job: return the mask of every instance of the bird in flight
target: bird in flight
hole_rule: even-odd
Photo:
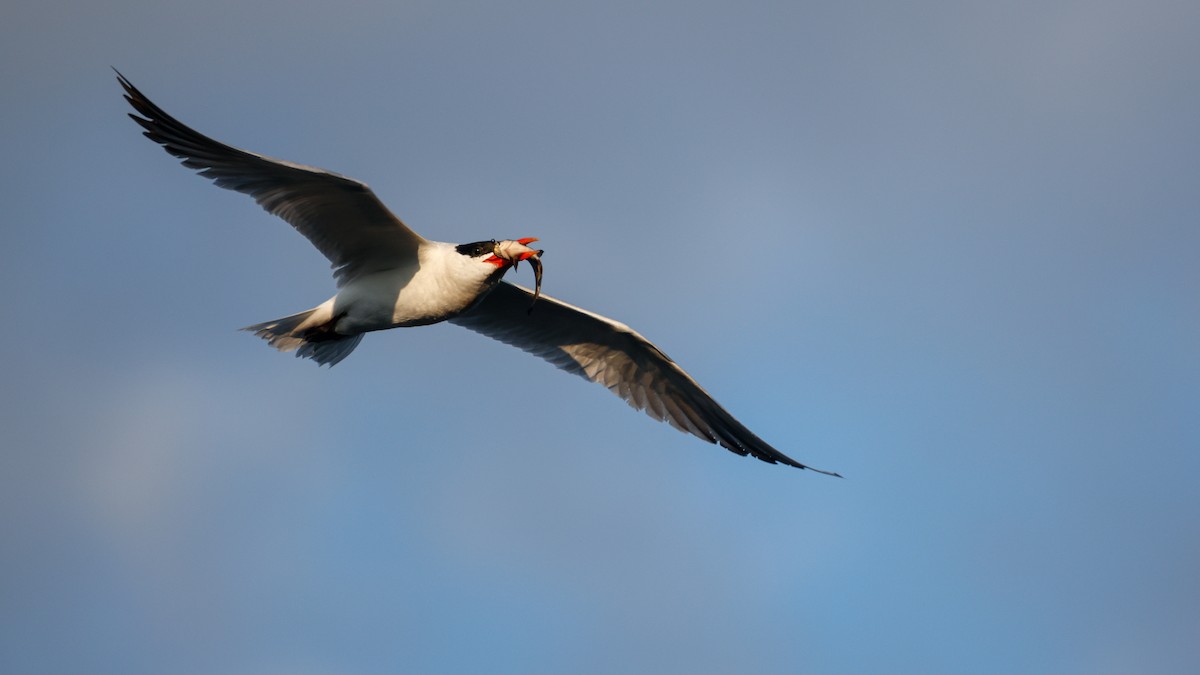
[[[806,466],[775,449],[736,420],[667,355],[627,325],[540,294],[543,251],[528,247],[537,239],[485,240],[457,245],[429,240],[412,231],[383,204],[366,184],[332,172],[268,157],[226,145],[193,130],[159,108],[118,72],[117,77],[135,114],[128,115],[144,129],[143,135],[220,187],[247,194],[267,211],[289,223],[331,261],[338,293],[313,309],[245,328],[277,348],[331,367],[349,355],[367,332],[448,321],[523,350],[563,370],[605,386],[632,407],[706,441],[720,445],[737,454],[835,476],[839,474]],[[501,281],[505,273],[525,260],[535,269],[535,291]]]

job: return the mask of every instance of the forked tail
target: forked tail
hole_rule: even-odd
[[[243,328],[266,340],[271,346],[282,352],[295,352],[297,357],[308,358],[322,365],[333,366],[350,354],[362,340],[362,334],[346,336],[335,332],[327,315],[328,311],[322,306],[304,312]]]

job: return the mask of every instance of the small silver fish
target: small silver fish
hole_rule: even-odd
[[[543,250],[538,250],[537,254],[528,258],[527,259],[534,271],[535,277],[535,291],[533,299],[527,311],[527,314],[532,312],[534,306],[540,296],[540,290],[542,282],[543,268],[541,257]]]

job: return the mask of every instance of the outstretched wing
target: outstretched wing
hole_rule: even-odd
[[[131,118],[145,129],[144,135],[164,147],[167,152],[183,160],[182,164],[213,180],[217,186],[250,195],[267,211],[284,219],[308,239],[333,265],[339,286],[362,274],[394,268],[415,257],[418,248],[424,239],[412,231],[383,205],[366,184],[329,171],[276,159],[231,147],[199,133],[172,117],[147,98],[118,72],[118,80],[126,92],[125,98],[142,117],[130,113]]]
[[[750,455],[769,463],[781,463],[834,476],[838,474],[809,467],[786,456],[751,432],[724,409],[681,368],[658,348],[626,325],[543,295],[529,312],[533,296],[529,290],[502,282],[474,308],[449,321],[516,347],[545,360],[559,368],[606,387],[633,407],[686,432],[742,455]]]

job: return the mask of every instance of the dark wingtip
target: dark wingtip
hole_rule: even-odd
[[[837,472],[820,469],[797,462],[788,458],[787,458],[785,454],[780,462],[799,469],[811,471],[825,475],[844,479],[844,476]]]
[[[116,74],[118,80],[124,91],[123,98],[140,113],[146,114],[139,104],[145,98],[122,73],[114,67],[110,66]],[[131,114],[129,116],[144,126],[146,121]]]
[[[845,479],[841,474],[833,471],[824,470],[800,463],[781,453],[778,453],[777,456],[768,457],[759,456],[758,458],[771,463],[782,463],[799,469],[811,471],[825,475]]]
[[[127,92],[135,91],[130,81],[114,66],[109,66],[117,76],[118,81]]]

